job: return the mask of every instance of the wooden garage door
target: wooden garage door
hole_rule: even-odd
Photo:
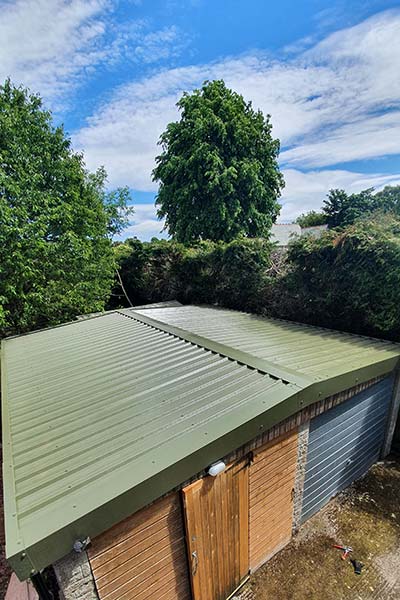
[[[254,459],[249,470],[249,505],[250,523],[249,527],[250,543],[250,570],[255,570],[290,540],[292,529],[294,484],[297,461],[297,430],[271,442],[254,452]]]
[[[191,573],[193,600],[225,600],[239,585],[249,571],[248,556],[248,463],[247,459],[230,466],[222,473],[215,477],[207,476],[183,489],[189,559],[191,564]]]
[[[179,494],[171,494],[131,516],[98,537],[94,539],[88,553],[100,600],[154,600],[160,598],[164,600],[190,600],[190,594],[184,533],[184,528]]]

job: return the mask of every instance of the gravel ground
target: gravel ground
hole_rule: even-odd
[[[289,545],[253,575],[238,597],[248,600],[400,600],[400,458],[391,458],[372,467],[368,474],[330,502],[323,510],[308,521]],[[365,564],[361,575],[356,575],[349,560],[341,560],[339,550],[332,548],[333,543],[353,546],[353,557]]]

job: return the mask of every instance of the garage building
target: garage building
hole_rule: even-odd
[[[107,599],[225,600],[249,575],[289,541],[293,531],[338,492],[364,473],[390,446],[399,405],[398,376],[400,348],[398,344],[211,307],[159,306],[118,310],[50,329],[5,340],[2,345],[3,460],[7,557],[20,579],[31,578],[46,598],[41,570],[53,564],[64,598]]]

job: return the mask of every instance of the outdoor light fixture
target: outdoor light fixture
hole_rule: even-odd
[[[225,470],[226,466],[224,462],[220,460],[211,465],[208,469],[207,472],[210,476],[214,477],[221,473]]]

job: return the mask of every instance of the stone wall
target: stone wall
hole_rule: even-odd
[[[309,433],[309,426],[310,422],[306,421],[300,425],[298,432],[298,452],[297,456],[298,460],[294,491],[293,516],[293,532],[297,532],[300,527],[301,515],[303,498],[304,482],[305,478],[307,457]]]
[[[63,600],[99,600],[95,586],[93,576],[86,551],[79,553],[73,551],[69,554],[56,562],[53,566],[60,590],[60,598]]]

